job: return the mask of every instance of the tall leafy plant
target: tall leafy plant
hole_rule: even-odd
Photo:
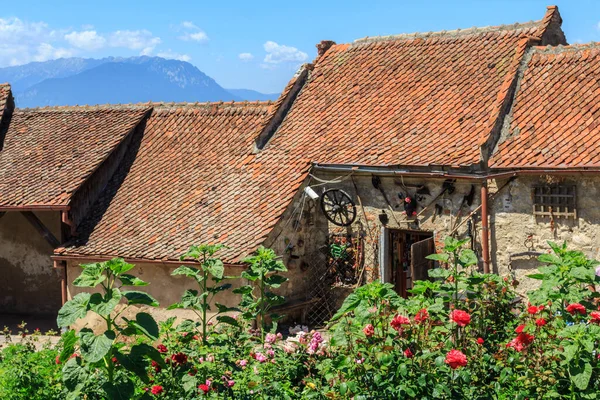
[[[118,257],[109,261],[82,265],[83,271],[73,282],[74,286],[100,290],[95,293],[82,292],[76,295],[61,308],[58,314],[57,323],[59,327],[67,327],[87,316],[88,312],[94,313],[104,321],[103,333],[96,334],[90,328],[84,327],[77,333],[72,329],[63,336],[63,348],[59,356],[58,362],[63,363],[63,381],[70,394],[70,398],[76,398],[91,380],[103,380],[102,389],[109,398],[116,399],[130,398],[134,391],[133,381],[125,374],[116,375],[117,364],[138,375],[143,380],[149,380],[145,371],[148,357],[163,366],[164,362],[158,351],[146,344],[140,343],[126,350],[121,337],[126,336],[137,339],[144,337],[153,341],[158,338],[158,325],[150,314],[143,312],[137,312],[135,320],[118,317],[130,306],[139,304],[154,307],[158,306],[158,302],[147,293],[137,290],[123,290],[127,287],[139,287],[148,285],[142,279],[127,273],[135,266]],[[117,305],[123,301],[126,305],[117,311]],[[77,348],[80,354],[74,353]]]
[[[193,311],[197,316],[199,320],[199,324],[190,320],[186,321],[184,327],[187,326],[197,328],[199,325],[202,336],[203,343],[207,345],[207,330],[208,326],[215,317],[218,322],[222,322],[237,326],[237,320],[223,313],[238,310],[215,302],[218,311],[209,316],[207,312],[212,311],[211,306],[215,295],[231,288],[231,284],[219,284],[226,278],[224,275],[224,264],[220,259],[213,256],[225,246],[218,244],[207,245],[191,246],[189,250],[181,256],[180,260],[187,260],[192,259],[198,262],[199,268],[183,265],[173,271],[172,276],[182,275],[194,279],[198,285],[198,290],[187,290],[183,293],[181,301],[170,306],[168,309],[187,309]],[[214,284],[210,284],[211,279]]]
[[[281,272],[286,272],[287,270],[283,263],[278,259],[274,251],[261,246],[257,250],[254,255],[246,258],[244,262],[248,264],[248,268],[240,276],[246,279],[252,284],[242,286],[232,291],[243,296],[239,306],[244,310],[242,317],[249,320],[258,320],[260,328],[262,341],[264,341],[265,334],[268,328],[267,316],[273,321],[279,320],[280,316],[275,313],[270,312],[274,306],[283,304],[285,301],[284,297],[274,293],[272,290],[280,287],[288,279],[278,274]]]

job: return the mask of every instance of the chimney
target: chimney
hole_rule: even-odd
[[[318,51],[318,55],[319,57],[321,56],[334,45],[337,44],[333,41],[329,40],[324,40],[322,41],[316,45]]]

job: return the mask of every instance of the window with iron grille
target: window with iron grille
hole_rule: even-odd
[[[577,218],[576,195],[576,185],[540,185],[533,187],[532,191],[533,203],[533,214],[540,217],[559,218]]]

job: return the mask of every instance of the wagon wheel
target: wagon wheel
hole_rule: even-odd
[[[348,194],[342,190],[336,189],[330,189],[325,191],[321,197],[321,207],[327,219],[337,226],[348,226],[352,224],[356,217],[356,208],[354,202]]]

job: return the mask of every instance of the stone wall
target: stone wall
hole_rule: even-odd
[[[491,254],[494,271],[502,275],[513,273],[520,284],[520,291],[524,292],[535,287],[537,281],[527,278],[525,275],[535,273],[538,263],[536,257],[524,256],[515,257],[510,255],[524,252],[531,248],[535,252],[548,252],[550,248],[546,241],[553,241],[559,243],[566,241],[570,249],[583,251],[587,256],[598,259],[600,255],[600,209],[597,202],[600,197],[600,177],[584,176],[520,176],[509,184],[494,200],[490,205],[491,235]],[[555,183],[574,184],[577,189],[577,219],[555,218],[553,225],[548,217],[537,217],[533,215],[532,185]],[[497,181],[496,185],[502,185],[504,181]]]
[[[57,271],[53,270],[53,263],[50,257],[53,251],[52,247],[46,241],[19,212],[7,212],[0,220],[0,313],[39,314],[55,314],[60,307],[61,300],[60,279]],[[40,212],[35,214],[55,236],[60,239],[60,212]]]
[[[480,183],[460,179],[454,182],[455,191],[451,194],[447,193],[437,197],[442,192],[445,179],[427,177],[419,178],[409,177],[380,176],[382,191],[374,187],[371,175],[354,175],[353,180],[347,176],[339,183],[331,183],[314,188],[320,195],[327,189],[340,189],[348,193],[356,204],[357,218],[350,227],[340,227],[329,222],[327,226],[328,235],[345,234],[362,236],[364,243],[364,262],[367,281],[380,279],[379,273],[381,238],[384,229],[419,230],[433,233],[437,247],[441,247],[444,238],[460,225],[456,231],[459,237],[466,237],[467,233],[466,217],[480,205]],[[408,195],[414,197],[418,186],[424,185],[428,190],[430,195],[420,195],[417,212],[427,207],[425,211],[416,218],[408,218],[404,212],[404,198]],[[342,174],[320,172],[316,176],[323,180],[335,181]],[[463,203],[463,198],[470,192],[472,184],[474,188],[474,196],[470,206]],[[480,239],[478,235],[475,239],[475,250],[481,258]],[[475,223],[476,233],[480,232],[480,221],[476,218]],[[435,204],[441,205],[441,213],[435,215]],[[380,217],[384,213],[388,222],[382,223]],[[321,212],[320,218],[325,218]],[[359,197],[363,207],[360,206]]]

